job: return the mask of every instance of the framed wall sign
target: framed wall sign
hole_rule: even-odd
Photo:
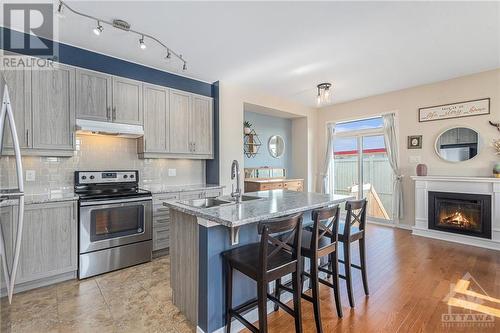
[[[425,122],[446,119],[457,118],[481,115],[485,115],[490,113],[490,98],[481,99],[461,102],[421,108],[419,108],[419,122]]]

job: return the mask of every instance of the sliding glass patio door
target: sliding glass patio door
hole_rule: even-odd
[[[380,222],[392,222],[393,173],[388,160],[383,135],[380,128],[342,131],[335,136],[334,159],[330,172],[334,193],[353,196],[357,199],[364,198],[368,199],[368,206],[367,215],[370,220]]]

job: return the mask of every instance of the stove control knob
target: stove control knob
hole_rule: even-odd
[[[86,176],[82,176],[81,179],[84,180],[88,178]]]
[[[132,174],[131,173],[130,178],[134,178],[136,177]]]
[[[129,177],[126,175],[124,175],[123,178],[125,178],[125,179]]]
[[[95,178],[92,174],[90,177],[90,179],[94,179]]]

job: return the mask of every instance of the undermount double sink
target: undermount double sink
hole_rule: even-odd
[[[182,203],[188,206],[199,208],[209,208],[228,205],[236,204],[236,201],[233,199],[212,198],[207,198],[203,199],[197,199],[182,201]],[[262,199],[263,198],[251,196],[242,195],[242,202]]]

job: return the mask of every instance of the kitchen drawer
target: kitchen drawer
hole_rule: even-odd
[[[153,205],[158,205],[163,206],[163,202],[168,200],[172,200],[179,199],[179,193],[165,193],[163,194],[154,194],[153,197]]]
[[[168,228],[170,224],[170,218],[168,217],[161,216],[159,217],[153,217],[153,229],[155,229]]]
[[[280,183],[266,183],[261,185],[260,190],[264,190],[262,191],[269,190],[282,189],[283,187],[283,183],[279,182]]]
[[[164,216],[168,217],[170,213],[169,210],[169,208],[163,205],[155,205],[157,206],[153,206],[153,216]]]
[[[303,191],[303,182],[301,181],[287,181],[283,183],[285,189],[291,190],[294,191]]]
[[[154,251],[162,249],[169,247],[169,229],[167,228],[165,229],[154,229],[153,232],[153,249]]]

